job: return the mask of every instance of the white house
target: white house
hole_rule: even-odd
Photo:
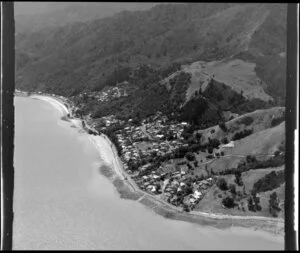
[[[221,146],[221,147],[226,148],[233,148],[234,146],[234,141],[230,141],[229,143]]]

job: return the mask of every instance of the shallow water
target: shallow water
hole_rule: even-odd
[[[138,202],[121,199],[111,182],[99,173],[101,158],[85,134],[81,133],[68,122],[60,120],[60,112],[46,102],[17,96],[15,100],[15,156],[14,160],[15,176],[14,211],[15,215],[13,231],[13,249],[75,249],[79,250],[90,249],[183,249],[283,249],[283,240],[274,239],[261,233],[245,229],[231,229],[221,230],[210,227],[205,227],[181,221],[166,219],[158,215]]]

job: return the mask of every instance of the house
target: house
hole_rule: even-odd
[[[196,190],[193,195],[196,199],[200,198],[202,194],[202,193]]]
[[[158,138],[161,139],[165,136],[164,135],[160,134],[159,134],[155,136]]]
[[[230,141],[229,143],[221,146],[223,148],[232,148],[236,145],[234,145],[234,141]]]

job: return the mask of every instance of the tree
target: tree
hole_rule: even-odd
[[[252,197],[249,197],[248,200],[248,210],[251,211],[255,212],[256,211],[255,206],[253,202],[253,201]]]
[[[239,171],[238,170],[235,174],[235,183],[239,186],[243,186],[243,180],[242,182],[241,172]]]
[[[190,209],[188,205],[184,203],[183,206],[183,211],[188,212],[190,212]]]
[[[220,129],[222,129],[225,133],[227,131],[227,127],[225,123],[226,122],[220,122],[219,125]]]
[[[243,187],[243,196],[246,196],[247,195],[245,185]]]
[[[196,134],[196,138],[199,142],[202,136],[202,134],[198,132]]]
[[[212,154],[213,152],[213,148],[209,147],[207,149],[209,154]]]
[[[281,209],[279,206],[279,200],[276,192],[274,192],[270,195],[269,204],[269,211],[273,217],[278,217],[278,212],[282,210]]]
[[[222,200],[222,203],[225,207],[229,208],[233,208],[235,206],[234,199],[231,197],[228,196],[226,197]]]
[[[236,186],[234,184],[230,184],[229,187],[230,192],[235,195],[237,194],[236,190]]]
[[[227,181],[223,178],[221,177],[220,179],[219,177],[216,183],[219,188],[223,191],[229,190],[228,189]]]
[[[185,157],[190,161],[196,160],[195,159],[195,155],[193,153],[189,152],[187,153],[186,153]]]
[[[221,142],[224,144],[228,144],[228,140],[225,136],[224,138],[222,138]]]

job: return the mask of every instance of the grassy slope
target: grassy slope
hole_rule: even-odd
[[[222,199],[226,196],[231,196],[230,192],[224,192],[220,190],[217,186],[212,187],[206,195],[196,207],[196,210],[207,212],[216,212],[225,214],[238,215],[261,216],[266,216],[272,217],[269,213],[268,206],[269,197],[272,192],[276,191],[279,197],[281,204],[284,200],[284,184],[278,188],[271,191],[260,194],[260,204],[263,209],[259,212],[253,212],[249,211],[247,207],[247,202],[245,198],[240,201],[244,202],[245,212],[238,210],[237,207],[232,209],[224,209],[222,206]],[[259,179],[272,171],[276,171],[283,170],[283,166],[275,168],[259,169],[252,171],[243,172],[242,177],[245,185],[246,191],[248,194],[252,188],[254,183]],[[228,184],[234,184],[234,175],[222,176],[227,180]],[[243,188],[237,186],[237,191],[243,191]],[[280,217],[283,217],[283,212],[280,212]],[[221,194],[222,196],[221,198],[217,195]]]
[[[202,133],[202,137],[201,142],[207,142],[209,136],[211,139],[216,138],[220,140],[225,136],[230,141],[231,137],[232,137],[234,132],[240,131],[245,128],[253,128],[253,133],[258,132],[271,127],[271,121],[273,116],[277,117],[281,116],[285,109],[284,107],[273,107],[273,108],[262,110],[257,110],[253,112],[245,114],[226,122],[227,130],[229,131],[225,132],[218,126],[214,126],[203,130],[197,131]],[[253,122],[247,126],[241,122],[247,117],[253,118]],[[211,133],[212,129],[216,132]]]
[[[206,63],[196,62],[190,65],[184,67],[185,71],[191,73],[193,77],[191,84],[187,92],[187,99],[188,101],[197,89],[197,91],[201,88],[202,92],[206,89],[208,84],[212,77],[217,81],[226,85],[230,87],[234,90],[239,93],[243,90],[243,96],[248,99],[257,98],[266,101],[272,100],[272,98],[264,92],[263,87],[265,86],[255,72],[255,63],[247,62],[237,59],[233,60],[221,61],[217,61]]]
[[[237,167],[238,163],[242,160],[248,155],[256,155],[258,159],[268,159],[270,156],[266,156],[258,157],[261,155],[273,154],[278,148],[285,139],[285,122],[282,122],[281,124],[275,127],[266,129],[252,134],[240,140],[235,141],[235,147],[233,148],[219,149],[218,152],[223,150],[225,155],[234,155],[231,157],[224,157],[217,159],[212,162],[207,164],[207,169],[213,169],[215,172]],[[205,165],[201,165],[199,170],[204,171]],[[239,156],[233,156],[237,154]]]

